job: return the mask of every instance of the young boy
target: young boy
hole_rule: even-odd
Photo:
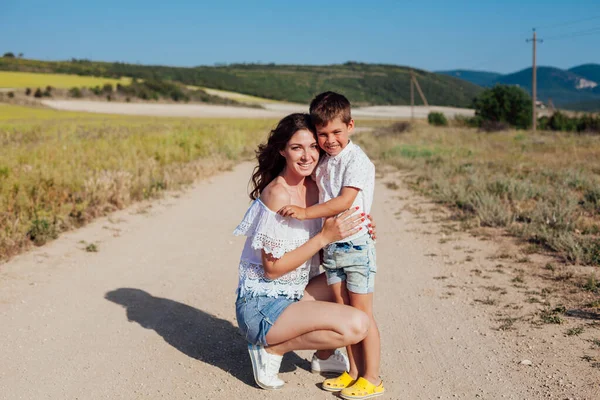
[[[306,208],[288,205],[279,210],[279,215],[292,217],[300,220],[334,216],[350,208],[356,208],[364,215],[369,213],[372,205],[375,179],[375,169],[373,164],[365,153],[348,138],[354,127],[350,103],[343,95],[332,92],[325,92],[315,97],[310,105],[310,114],[317,131],[317,140],[320,147],[326,153],[316,168],[313,176],[319,188],[319,204]],[[365,312],[370,317],[371,323],[367,336],[362,342],[347,348],[351,368],[336,378],[325,380],[322,386],[324,390],[335,392],[340,391],[341,397],[347,399],[359,399],[375,397],[384,393],[383,383],[379,377],[380,351],[380,343],[379,332],[373,316],[373,302],[374,280],[377,268],[374,242],[369,235],[368,220],[358,233],[339,242],[331,244],[324,249],[323,262],[327,277],[327,281],[333,292],[338,303],[348,304]]]

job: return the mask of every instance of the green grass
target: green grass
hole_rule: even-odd
[[[470,128],[456,127],[432,127],[416,122],[411,129],[396,134],[389,128],[376,128],[376,132],[356,135],[355,139],[374,159],[410,172],[407,179],[409,186],[441,203],[451,206],[461,219],[473,220],[474,225],[503,228],[540,249],[555,252],[569,262],[600,266],[600,136],[542,132],[534,135],[529,132],[517,131],[482,133]],[[591,280],[585,286],[586,290],[596,291],[597,283]],[[525,257],[520,262],[529,261]]]
[[[61,232],[83,224],[96,217],[127,206],[133,202],[159,195],[162,191],[181,187],[199,178],[230,167],[233,163],[252,156],[257,143],[264,140],[276,120],[188,119],[133,117],[65,112],[5,105],[0,105],[0,259],[6,259],[32,244],[40,245],[58,236]]]
[[[22,72],[0,71],[0,88],[43,88],[50,86],[57,88],[86,87],[102,86],[108,82],[114,86],[118,83],[125,85],[130,84],[131,78],[123,78],[119,79],[95,77],[91,76],[82,76],[65,74],[43,73]]]

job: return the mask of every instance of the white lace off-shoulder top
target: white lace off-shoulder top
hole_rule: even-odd
[[[281,258],[285,253],[293,250],[305,243],[321,230],[321,219],[316,219],[300,221],[295,219],[282,217],[268,208],[259,198],[252,202],[243,219],[234,231],[235,236],[247,236],[239,265],[239,274],[238,293],[242,296],[266,296],[271,297],[284,296],[291,299],[301,299],[310,277],[319,273],[319,257],[318,253],[299,267],[276,279],[270,280],[265,277],[262,264],[261,249],[276,258]]]

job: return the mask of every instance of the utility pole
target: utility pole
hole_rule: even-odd
[[[414,73],[411,69],[410,74],[410,92],[411,110],[411,123],[414,119]]]
[[[410,79],[411,83],[410,85],[411,107],[411,120],[414,120],[414,88],[416,87],[417,90],[421,98],[421,99],[426,107],[430,107],[425,96],[421,88],[415,75],[413,70],[411,70],[410,73]]]
[[[533,132],[536,133],[537,123],[536,101],[537,99],[537,88],[536,65],[536,48],[537,42],[543,42],[543,40],[537,39],[536,31],[533,27],[533,39],[527,39],[526,42],[533,42],[533,52],[532,75],[532,124]]]

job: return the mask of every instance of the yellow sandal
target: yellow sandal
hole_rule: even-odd
[[[331,392],[338,392],[351,385],[356,381],[346,372],[343,372],[340,376],[324,380],[322,384],[322,389]]]
[[[383,381],[377,386],[376,386],[364,378],[359,377],[353,385],[346,388],[341,391],[340,395],[343,399],[350,400],[357,400],[368,399],[379,396],[384,394],[385,390],[383,386]]]

